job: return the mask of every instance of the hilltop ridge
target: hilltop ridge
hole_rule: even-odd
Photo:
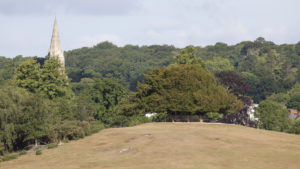
[[[299,168],[300,162],[296,160],[300,155],[299,135],[295,135],[271,131],[256,129],[233,125],[224,124],[202,123],[149,123],[133,127],[104,129],[100,132],[77,141],[73,141],[55,149],[44,150],[42,156],[37,156],[34,154],[29,154],[12,161],[5,162],[0,164],[0,168],[11,169],[38,169],[62,168],[66,169],[85,168],[89,169],[96,168],[148,169],[152,168],[161,169],[166,168],[179,169],[187,168],[218,169],[228,168],[235,169],[239,168],[248,169],[280,169],[284,168],[295,169]]]

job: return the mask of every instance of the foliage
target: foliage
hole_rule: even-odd
[[[163,113],[159,113],[153,116],[152,119],[153,122],[166,122],[167,120],[167,116],[168,116],[167,112],[161,112]]]
[[[250,127],[257,128],[258,124],[257,125],[258,121],[255,119],[251,118],[249,114],[248,113],[249,109],[253,106],[253,104],[250,99],[250,102],[245,100],[245,98],[241,98],[244,104],[243,109],[238,112],[230,114],[228,114],[224,115],[221,119],[218,120],[218,122],[225,123],[241,125]]]
[[[47,125],[50,120],[48,119],[49,113],[49,107],[47,107],[46,101],[36,94],[31,94],[21,89],[16,88],[8,86],[0,90],[1,95],[0,100],[0,139],[4,146],[5,150],[9,151],[14,150],[18,147],[22,147],[26,141],[41,138],[46,135],[47,131]]]
[[[39,149],[38,149],[35,154],[37,155],[41,155],[42,153],[43,152]]]
[[[123,98],[127,93],[123,86],[119,84],[116,80],[106,78],[102,80],[97,80],[92,84],[90,86],[78,91],[77,105],[76,108],[80,114],[76,114],[77,118],[83,120],[87,117],[92,117],[102,122],[106,125],[112,125],[115,117],[116,119],[116,112],[119,104]]]
[[[262,128],[269,130],[282,131],[287,131],[290,121],[288,118],[289,113],[287,109],[281,105],[275,102],[267,100],[263,101],[261,101],[257,110],[256,115],[259,119],[259,127]]]
[[[14,154],[6,154],[8,155],[4,155],[1,159],[3,160],[1,161],[7,161],[15,159],[19,158],[18,157],[18,155]]]
[[[129,123],[126,125],[130,126],[134,126],[145,123],[151,122],[147,117],[143,116],[134,116],[129,118]]]
[[[298,120],[296,120],[293,124],[291,130],[289,132],[291,133],[300,134],[300,121]]]
[[[50,108],[47,102],[41,95],[37,94],[32,94],[24,103],[24,108],[21,110],[19,119],[20,121],[20,127],[19,132],[23,134],[24,140],[24,141],[40,139],[47,135],[51,121],[50,120],[51,113],[50,112]]]
[[[222,117],[222,115],[217,112],[210,112],[206,113],[206,116],[209,121],[216,121]]]
[[[41,78],[40,65],[35,59],[31,58],[29,58],[18,66],[16,70],[16,82],[19,87],[26,88],[28,91],[33,92],[34,92],[38,91],[41,85]]]
[[[299,103],[300,88],[300,84],[298,83],[296,83],[291,89],[286,92],[276,93],[275,93],[268,97],[268,100],[271,100],[276,102],[284,106],[288,106],[286,107],[291,108],[298,109]]]
[[[238,96],[239,95],[245,95],[250,89],[250,85],[244,82],[242,78],[237,73],[230,71],[221,71],[223,72],[218,72],[216,73],[216,77],[220,82],[223,85],[232,93]]]
[[[80,79],[85,78],[111,78],[118,79],[122,84],[128,88],[133,91],[136,89],[137,82],[143,80],[143,74],[148,72],[155,68],[162,67],[170,64],[174,55],[177,50],[175,47],[171,46],[164,45],[162,46],[158,45],[146,46],[138,47],[140,46],[127,45],[123,47],[118,47],[109,42],[103,42],[98,44],[91,48],[86,48],[86,47],[65,52],[68,77],[72,79],[72,82],[80,82]]]
[[[206,65],[207,69],[211,72],[212,72],[216,73],[214,72],[229,71],[233,71],[234,69],[234,67],[232,63],[231,64],[229,59],[227,59],[219,57],[215,57],[211,60],[206,61]]]
[[[37,141],[42,141],[48,143],[71,139],[78,139],[98,131],[105,127],[118,126],[130,126],[150,121],[143,116],[147,112],[158,112],[153,121],[165,121],[167,115],[173,114],[180,115],[201,115],[205,114],[212,120],[219,118],[221,113],[243,123],[246,119],[244,110],[231,115],[240,109],[242,104],[236,96],[245,103],[245,98],[250,98],[257,102],[261,102],[260,108],[260,127],[272,130],[287,131],[297,133],[298,123],[290,123],[282,118],[286,112],[285,108],[278,105],[286,106],[299,109],[300,79],[300,43],[277,45],[260,37],[253,41],[247,41],[232,45],[218,42],[214,45],[199,47],[189,46],[181,50],[172,46],[163,45],[141,46],[128,45],[120,47],[106,41],[90,48],[86,47],[65,52],[66,56],[66,70],[71,82],[63,75],[58,60],[18,56],[14,58],[0,57],[0,144],[0,153],[19,150]],[[228,88],[230,93],[216,82],[215,78],[208,71],[216,74],[219,83]],[[173,58],[176,64],[170,66]]]
[[[292,96],[290,100],[288,101],[287,106],[289,108],[298,109],[296,110],[300,111],[300,94],[299,94]]]
[[[67,80],[65,75],[61,74],[61,67],[59,62],[57,58],[50,58],[46,60],[42,68],[40,68],[40,65],[35,59],[31,58],[27,59],[27,60],[20,64],[16,70],[16,82],[18,86],[26,89],[29,91],[34,93],[39,92],[43,93],[49,97],[51,99],[55,98],[56,97],[60,97],[65,96],[67,92],[66,89]]]
[[[136,96],[132,98],[130,103],[124,106],[129,106],[132,111],[137,111],[142,108],[141,112],[156,112],[160,113],[165,112],[169,114],[204,114],[209,112],[228,113],[232,113],[238,111],[241,107],[241,103],[234,95],[230,94],[221,86],[217,85],[213,75],[204,69],[199,65],[195,64],[193,65],[188,64],[184,65],[172,65],[161,69],[157,69],[152,72],[145,75],[145,82],[138,85]]]
[[[54,57],[52,57],[47,60],[46,60],[42,69],[41,70],[41,78],[42,84],[39,90],[46,94],[50,99],[56,98],[57,97],[61,97],[66,95],[67,91],[66,87],[67,83],[68,83],[65,75],[61,73],[61,66],[59,61],[58,58]]]
[[[199,64],[204,68],[205,68],[205,64],[201,58],[200,57],[196,57],[196,48],[192,46],[189,46],[184,49],[179,51],[179,55],[178,53],[175,57],[174,55],[174,62],[177,64]]]

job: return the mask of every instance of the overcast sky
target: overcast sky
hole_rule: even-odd
[[[299,20],[300,12],[300,0],[0,0],[0,56],[13,57],[17,55],[30,56],[38,56],[42,57],[46,55],[49,49],[54,18],[56,15],[63,49],[69,50],[86,46],[91,47],[102,41],[109,41],[119,46],[128,44],[139,45],[166,44],[173,45],[177,47],[183,47],[190,45],[204,46],[214,44],[217,42],[224,42],[228,44],[235,44],[242,41],[248,40],[252,41],[261,36],[278,44],[287,43],[297,43],[300,39],[300,24]]]

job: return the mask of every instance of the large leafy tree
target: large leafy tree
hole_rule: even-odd
[[[16,70],[16,82],[18,86],[24,88],[33,93],[41,92],[41,93],[45,94],[48,98],[52,99],[56,97],[61,97],[66,95],[67,93],[67,87],[68,82],[65,75],[61,73],[61,66],[59,60],[56,58],[50,58],[46,60],[42,68],[40,68],[40,64],[33,58],[29,58],[18,66]]]
[[[215,74],[217,78],[220,82],[222,84],[232,93],[233,93],[238,96],[241,95],[245,95],[250,89],[250,85],[244,82],[243,78],[239,75],[236,73],[232,71],[220,71],[222,72],[218,72]]]
[[[15,150],[24,146],[28,142],[36,142],[44,136],[46,137],[49,126],[51,113],[49,113],[49,107],[45,99],[39,95],[30,93],[24,89],[18,88],[14,86],[3,86],[0,90],[0,140],[3,144],[6,151]]]
[[[19,87],[25,88],[29,91],[31,92],[35,92],[38,91],[41,85],[41,75],[40,64],[33,58],[29,58],[19,65],[16,70],[16,82]]]
[[[172,65],[161,69],[157,69],[152,72],[145,75],[145,82],[138,85],[137,91],[134,102],[138,102],[138,106],[143,107],[146,112],[167,112],[170,116],[171,114],[184,115],[189,115],[196,114],[201,115],[209,113],[220,114],[233,113],[241,109],[242,105],[240,101],[234,95],[229,93],[225,88],[217,84],[213,75],[199,65],[197,64],[187,64],[183,65]]]
[[[23,104],[26,99],[28,95],[27,91],[13,88],[14,87],[5,86],[1,86],[0,91],[0,140],[3,145],[5,151],[10,151],[14,149],[14,148],[17,144],[18,126],[18,122],[17,120],[20,115],[21,111],[23,108]]]
[[[118,105],[123,97],[124,97],[126,92],[122,86],[114,80],[110,79],[105,79],[102,81],[97,81],[90,92],[90,97],[96,108],[97,112],[95,115],[95,118],[101,121],[105,124],[109,125],[112,123],[113,119],[116,115],[115,110]]]
[[[289,123],[290,122],[288,116],[289,114],[287,109],[283,106],[278,103],[268,100],[263,100],[265,101],[261,101],[257,110],[256,115],[259,119],[259,127],[262,128],[269,130],[281,131],[285,131],[288,129]]]
[[[67,87],[68,82],[65,75],[63,74],[62,73],[61,69],[62,69],[59,61],[58,58],[52,57],[45,61],[43,68],[41,71],[41,78],[42,84],[40,88],[40,90],[44,93],[51,99],[55,98],[56,97],[61,97],[66,95],[67,91]]]
[[[43,98],[43,96],[38,93],[37,94],[33,94],[29,96],[24,103],[24,107],[20,113],[21,114],[19,118],[20,126],[19,132],[20,134],[21,132],[24,137],[24,141],[29,141],[34,140],[36,146],[38,143],[38,139],[40,139],[48,135],[48,133],[50,130],[51,120],[51,116],[52,114],[50,110],[49,103],[48,105],[47,100]]]

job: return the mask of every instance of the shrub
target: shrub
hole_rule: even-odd
[[[7,155],[3,156],[2,161],[6,161],[10,160],[15,159],[19,156],[15,154],[13,155]]]
[[[289,133],[300,134],[300,121],[296,120],[297,121],[292,121],[291,126],[289,132]]]
[[[131,117],[129,124],[129,126],[133,126],[145,123],[152,122],[145,116],[135,116]]]
[[[52,143],[48,144],[48,149],[56,148],[58,145],[57,143]]]
[[[91,134],[96,133],[103,129],[104,128],[104,124],[99,121],[93,121],[91,122],[90,123],[90,130]]]
[[[20,157],[22,155],[24,155],[28,153],[24,150],[20,151],[19,153]]]
[[[36,153],[36,155],[41,155],[42,153],[42,151],[41,150],[37,150]]]
[[[206,116],[209,121],[215,121],[221,118],[222,116],[220,113],[216,112],[209,112],[205,114],[207,115]]]

